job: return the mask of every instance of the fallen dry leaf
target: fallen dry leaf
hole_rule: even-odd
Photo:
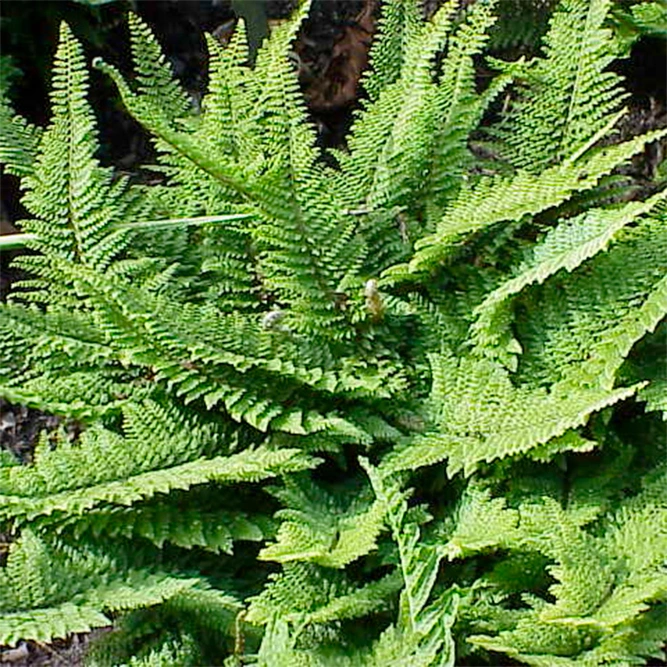
[[[375,11],[378,0],[366,0],[363,9],[348,26],[346,26],[339,39],[335,42],[330,59],[321,76],[315,79],[305,92],[310,108],[317,110],[329,110],[346,106],[356,99],[358,83],[368,64],[368,55],[371,39],[375,29]]]

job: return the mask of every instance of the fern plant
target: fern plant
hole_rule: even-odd
[[[528,665],[628,665],[661,656],[665,637],[667,525],[664,341],[667,300],[667,190],[638,201],[609,203],[600,191],[613,170],[667,132],[657,131],[618,144],[612,132],[623,111],[622,80],[607,69],[622,45],[609,28],[610,0],[561,0],[550,16],[542,53],[529,61],[489,61],[498,75],[481,91],[474,77],[496,19],[496,2],[479,0],[462,10],[451,0],[425,22],[415,0],[385,0],[359,107],[345,148],[324,152],[310,123],[288,52],[309,6],[272,31],[251,67],[243,22],[226,48],[209,35],[209,88],[199,109],[181,89],[148,26],[133,14],[129,21],[134,77],[100,60],[92,64],[114,80],[124,105],[154,138],[160,179],[137,185],[100,164],[83,49],[63,24],[54,66],[51,123],[40,129],[13,113],[6,97],[0,105],[0,156],[7,172],[20,178],[29,218],[20,223],[33,253],[17,260],[29,275],[0,308],[0,397],[76,420],[77,430],[43,434],[30,461],[23,464],[6,451],[0,457],[0,525],[12,539],[2,569],[0,642],[45,641],[113,622],[115,628],[87,656],[93,665],[446,666],[514,660]]]

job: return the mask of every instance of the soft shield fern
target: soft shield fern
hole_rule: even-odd
[[[385,0],[370,56],[371,65],[346,146],[324,152],[308,117],[290,51],[309,5],[268,36],[251,67],[243,22],[225,47],[209,35],[209,90],[196,108],[174,77],[150,28],[135,14],[128,17],[134,76],[98,59],[93,65],[113,80],[124,106],[154,139],[158,178],[141,186],[100,165],[84,50],[66,25],[62,27],[54,67],[51,122],[42,130],[14,114],[6,95],[0,101],[0,156],[7,172],[20,178],[28,218],[20,223],[34,253],[18,260],[29,276],[0,307],[0,397],[57,414],[76,427],[43,433],[29,460],[0,455],[0,532],[11,542],[0,568],[0,644],[45,640],[113,623],[114,629],[88,655],[91,665],[438,666],[497,664],[507,659],[538,666],[643,664],[663,654],[667,584],[664,344],[667,285],[667,197],[657,184],[643,200],[612,202],[600,192],[616,168],[667,133],[662,129],[618,143],[613,134],[625,100],[622,80],[608,68],[624,48],[606,0],[562,0],[544,25],[543,49],[529,60],[487,59],[496,76],[482,88],[476,75],[490,39],[499,43],[497,14],[509,3],[445,1],[427,22],[414,0]]]

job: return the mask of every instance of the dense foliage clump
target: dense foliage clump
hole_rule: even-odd
[[[474,76],[496,22],[496,2],[480,0],[463,9],[449,0],[426,22],[414,0],[385,1],[358,112],[344,149],[323,151],[307,116],[289,51],[308,6],[273,31],[250,66],[243,23],[225,48],[209,35],[209,87],[200,107],[180,88],[148,27],[134,15],[129,20],[135,72],[129,81],[110,63],[93,62],[115,82],[126,109],[151,133],[157,152],[156,177],[136,184],[100,164],[83,48],[63,24],[53,72],[52,121],[43,129],[14,114],[6,97],[0,102],[0,156],[7,172],[20,177],[28,218],[20,223],[33,253],[18,260],[30,276],[0,308],[0,397],[76,420],[80,429],[44,434],[28,464],[0,451],[0,528],[14,537],[0,575],[0,644],[50,639],[116,622],[88,658],[94,665],[446,666],[507,661],[546,667],[642,664],[663,652],[667,606],[667,487],[664,360],[667,302],[667,191],[657,185],[641,199],[628,201],[613,171],[667,131],[657,131],[619,143],[613,136],[625,99],[620,78],[608,68],[628,43],[610,24],[610,0],[562,0],[552,12],[538,57],[513,61],[487,59],[497,76],[480,91]]]

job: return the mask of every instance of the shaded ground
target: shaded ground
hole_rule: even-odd
[[[22,642],[15,648],[0,652],[0,667],[77,667],[84,664],[84,655],[89,642],[109,631],[108,629],[99,629],[89,633],[74,634],[66,640],[56,640],[49,644],[45,644],[33,642]]]

